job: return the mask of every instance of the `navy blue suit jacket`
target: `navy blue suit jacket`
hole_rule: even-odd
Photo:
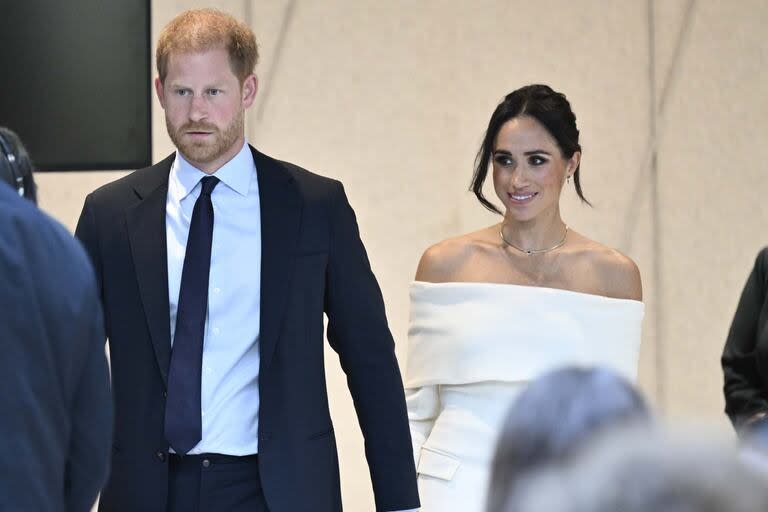
[[[0,510],[89,511],[107,477],[112,429],[112,409],[100,303],[91,266],[81,246],[64,228],[41,212],[30,202],[20,198],[13,189],[0,182],[0,412]]]
[[[328,405],[323,358],[324,333],[323,314],[328,315],[328,338],[346,374],[364,437],[366,450],[378,510],[398,510],[418,507],[416,480],[402,382],[386,320],[383,300],[359,236],[355,217],[340,183],[266,156],[251,148],[256,162],[260,197],[262,241],[259,394],[259,463],[263,490],[271,512],[336,512],[342,510],[336,443]],[[112,472],[101,500],[102,511],[166,511],[168,481],[167,442],[164,436],[164,400],[171,349],[170,338],[165,213],[171,157],[101,188],[87,197],[76,232],[91,255],[100,284],[111,353],[116,419]]]

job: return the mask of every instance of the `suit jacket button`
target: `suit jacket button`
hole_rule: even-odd
[[[210,465],[210,461],[208,459],[204,459],[202,462],[202,466],[206,468],[208,468]]]
[[[164,462],[166,458],[166,454],[164,452],[160,451],[159,450],[156,454],[156,455],[159,460],[159,461]]]

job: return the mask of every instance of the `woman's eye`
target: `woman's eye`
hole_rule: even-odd
[[[495,162],[500,165],[505,166],[511,165],[512,163],[512,159],[507,156],[503,155],[497,155],[495,158]]]
[[[530,157],[529,161],[531,165],[538,166],[545,164],[547,161],[546,159],[540,156],[535,155]]]

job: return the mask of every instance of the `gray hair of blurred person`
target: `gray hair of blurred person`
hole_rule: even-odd
[[[632,384],[615,372],[606,368],[565,367],[547,373],[532,381],[513,403],[502,428],[493,462],[486,512],[499,512],[525,476],[547,465],[565,461],[594,436],[612,427],[628,425],[652,425],[652,416],[642,395]]]
[[[13,131],[0,125],[0,181],[6,183],[18,191],[19,195],[37,203],[37,191],[33,176],[33,165],[27,151],[18,135]]]
[[[717,436],[702,436],[698,429],[694,432],[678,433],[674,435],[645,431],[615,431],[592,443],[568,464],[560,467],[551,467],[529,477],[525,485],[504,505],[503,512],[763,512],[768,511],[768,479],[766,474],[743,460],[733,442]]]

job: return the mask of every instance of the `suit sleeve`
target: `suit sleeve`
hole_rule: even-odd
[[[329,260],[326,279],[326,312],[328,316],[328,341],[339,356],[342,368],[345,373],[365,442],[365,450],[373,485],[377,511],[412,509],[419,506],[413,457],[402,381],[394,349],[394,343],[387,323],[382,295],[372,271],[360,237],[354,213],[348,202],[341,184],[337,184],[331,217]]]
[[[724,390],[726,405],[726,412],[736,428],[739,428],[744,421],[757,412],[768,411],[768,399],[763,381],[758,371],[758,354],[757,347],[761,329],[766,319],[761,314],[766,298],[766,289],[765,262],[768,257],[768,248],[762,250],[758,256],[753,269],[744,288],[728,334],[721,360],[724,374]]]

